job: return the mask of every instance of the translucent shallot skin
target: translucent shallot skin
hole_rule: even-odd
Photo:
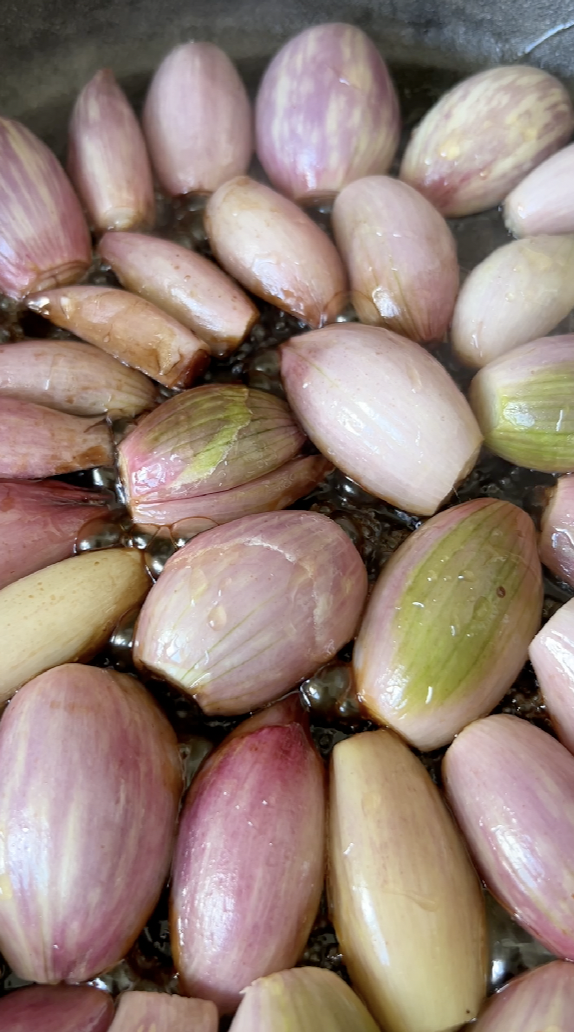
[[[336,199],[333,209],[333,227],[336,240],[349,274],[352,302],[361,322],[385,327],[421,343],[442,341],[450,322],[459,285],[459,270],[454,238],[444,219],[422,195],[406,184],[386,176],[368,176],[345,187]]]
[[[555,961],[530,971],[518,978],[514,978],[488,1000],[476,1023],[472,1027],[474,1032],[557,1032],[571,1032],[574,1012],[574,965],[561,961]]]
[[[545,705],[560,741],[574,754],[574,601],[572,599],[557,610],[532,641],[529,651],[529,656],[534,668],[537,679],[542,690]]]
[[[113,232],[105,234],[99,245],[99,253],[110,266],[124,287],[155,305],[199,336],[209,347],[211,353],[220,357],[234,350],[244,339],[259,316],[257,308],[237,284],[214,263],[204,257],[170,241],[142,234]]]
[[[546,506],[542,515],[539,542],[539,551],[541,562],[556,576],[574,588],[574,476],[568,475],[557,479],[555,487],[548,489]]]
[[[0,397],[10,397],[39,404],[78,416],[108,415],[111,419],[132,418],[146,409],[153,408],[159,399],[156,385],[140,372],[125,365],[99,349],[79,341],[40,339],[0,345]]]
[[[574,305],[574,235],[556,236],[541,235],[511,242],[495,250],[470,273],[461,290],[454,309],[451,334],[454,353],[461,362],[473,368],[480,368],[521,345],[534,340],[553,330],[568,314]]]
[[[381,1028],[389,1032],[447,1032],[475,1018],[486,991],[486,917],[480,885],[457,828],[429,774],[401,738],[390,731],[382,730],[352,736],[336,744],[331,757],[328,852],[328,894],[331,914],[345,964],[353,984]]]
[[[218,1024],[218,1013],[215,1004],[205,1000],[187,999],[180,996],[163,992],[127,991],[120,994],[116,1014],[109,1032],[217,1032]]]
[[[43,986],[37,985],[10,992],[0,999],[0,1026],[4,1032],[66,1032],[107,1032],[114,1015],[113,999],[110,994],[88,986]]]
[[[318,909],[324,878],[325,771],[307,732],[300,722],[279,704],[260,721],[259,716],[239,727],[208,759],[193,782],[182,811],[174,859],[170,913],[172,948],[181,983],[188,994],[214,1000],[222,1014],[234,1012],[241,999],[240,991],[256,978],[294,965],[302,952]]]
[[[470,724],[449,747],[443,761],[443,778],[449,804],[460,826],[481,876],[492,893],[521,925],[559,958],[574,960],[574,899],[572,893],[572,857],[574,853],[574,757],[555,739],[529,722],[506,714],[496,714]]]
[[[181,787],[181,764],[175,734],[153,699],[134,678],[107,670],[70,663],[53,669],[27,683],[7,710],[0,725],[0,767],[3,789],[0,804],[0,823],[4,830],[0,872],[0,947],[14,971],[22,978],[48,983],[86,981],[120,961],[145,924],[158,899],[169,866]]]
[[[340,324],[292,338],[281,346],[281,374],[287,398],[299,422],[321,453],[369,492],[408,512],[432,515],[474,465],[483,439],[468,403],[442,365],[417,344],[386,329],[355,324]]]
[[[87,210],[91,222],[97,232],[134,229],[139,227],[152,228],[155,221],[155,200],[152,174],[143,134],[133,109],[110,69],[101,69],[85,86],[76,100],[69,127],[68,156],[67,166],[69,174]]]
[[[110,430],[102,417],[79,417],[40,405],[10,397],[0,397],[0,479],[31,479],[48,477],[101,466],[111,466],[113,462],[113,446]]]
[[[574,173],[574,144],[570,144],[551,156],[534,170],[513,189],[504,202],[504,219],[507,227],[516,237],[535,236],[542,234],[574,234],[574,203],[571,186]]]
[[[485,70],[463,81],[442,97],[415,129],[402,160],[400,178],[420,191],[447,217],[459,217],[488,209],[502,202],[510,191],[533,169],[567,142],[574,127],[574,112],[566,89],[556,78],[537,68],[522,64]]]
[[[255,980],[242,994],[242,1000],[231,1027],[231,1032],[378,1032],[378,1027],[359,998],[342,979],[329,970],[313,967],[301,967],[279,972]]]
[[[206,345],[189,330],[148,302],[126,291],[96,286],[77,286],[36,294],[27,301],[29,307],[56,325],[99,347],[168,387],[187,387],[204,370],[209,361],[209,352]]]
[[[385,565],[370,598],[353,654],[358,696],[376,722],[390,725],[419,750],[428,751],[447,744],[465,725],[491,711],[514,682],[526,660],[529,645],[540,624],[543,599],[543,585],[534,524],[529,515],[513,504],[490,498],[470,501],[439,513],[408,537]]]
[[[490,450],[510,462],[538,471],[552,473],[566,473],[574,471],[574,334],[539,339],[513,349],[482,368],[472,380],[469,391],[469,401],[484,435],[485,443]]]
[[[354,635],[366,596],[367,578],[362,560],[346,534],[333,521],[317,513],[288,511],[248,516],[201,534],[170,558],[144,606],[136,628],[134,652],[135,662],[174,684],[197,700],[205,713],[245,713],[279,696],[334,656]]]
[[[30,293],[74,282],[83,276],[91,263],[91,244],[88,230],[79,201],[59,162],[47,146],[19,122],[0,117],[0,290],[12,298],[20,300]]]
[[[9,584],[0,591],[0,704],[10,698],[18,688],[41,673],[61,664],[90,659],[104,646],[114,628],[125,614],[140,604],[151,585],[142,553],[135,549],[113,548],[99,551],[91,551],[63,560]]]
[[[76,539],[81,529],[88,521],[105,513],[109,499],[103,494],[56,481],[29,482],[25,481],[0,481],[0,537],[3,547],[0,551],[0,589],[19,579],[73,555]]]
[[[348,183],[363,176],[387,172],[397,149],[400,131],[400,116],[397,96],[384,61],[374,45],[358,27],[342,23],[327,23],[309,28],[289,41],[272,60],[263,77],[256,101],[256,144],[258,156],[273,186],[298,202],[320,199],[334,195]]]
[[[219,47],[206,42],[189,42],[173,49],[163,60],[152,79],[143,110],[143,127],[155,172],[163,190],[172,196],[190,193],[211,193],[228,180],[247,171],[253,148],[252,111],[245,87],[233,63]]]
[[[206,228],[214,254],[224,269],[248,290],[313,327],[318,327],[334,320],[344,306],[347,296],[346,275],[337,250],[325,232],[294,203],[263,184],[243,175],[225,183],[209,200],[205,215]]]

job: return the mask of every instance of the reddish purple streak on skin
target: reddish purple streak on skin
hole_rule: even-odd
[[[0,589],[22,577],[72,556],[76,539],[83,525],[92,519],[106,513],[108,500],[105,495],[80,489],[64,483],[45,481],[40,482],[4,481],[0,483],[0,534],[3,546],[0,552]]]
[[[0,289],[10,297],[21,299],[31,292],[58,286],[80,279],[91,262],[91,245],[87,226],[77,197],[59,162],[46,145],[18,122],[1,118],[0,127]]]
[[[0,775],[3,787],[0,803],[0,824],[4,829],[4,847],[0,864],[0,947],[11,967],[22,978],[42,982],[87,981],[122,959],[147,921],[157,901],[169,867],[181,787],[181,763],[174,732],[153,700],[133,677],[79,664],[69,664],[49,670],[24,686],[6,712],[0,725]]]
[[[102,69],[87,83],[76,100],[69,127],[68,172],[87,210],[91,222],[98,233],[108,230],[126,230],[139,227],[151,229],[155,221],[155,199],[152,172],[141,128],[132,107],[110,69]]]
[[[400,117],[397,95],[384,61],[374,45],[360,29],[352,25],[333,23],[311,27],[288,42],[272,60],[263,77],[256,101],[256,131],[258,156],[273,185],[294,200],[305,201],[332,196],[350,182],[363,176],[386,172],[391,164],[399,141]]]
[[[367,578],[362,560],[348,537],[333,521],[317,513],[290,511],[248,516],[199,535],[169,560],[142,610],[136,630],[134,658],[138,664],[161,675],[195,698],[206,713],[244,713],[277,698],[334,656],[356,631],[366,596]]]
[[[251,731],[249,722],[212,754],[191,787],[182,813],[174,861],[171,903],[171,932],[175,963],[187,993],[215,1000],[222,1013],[234,1012],[240,1001],[240,991],[257,977],[294,964],[302,953],[318,908],[324,877],[324,836],[325,772],[306,730],[280,703],[275,709],[277,724],[273,725],[274,710],[270,710],[262,727],[258,716]]]
[[[114,1017],[113,998],[106,992],[86,986],[38,986],[14,990],[0,999],[0,1028],[5,1032],[107,1032]]]
[[[574,757],[550,735],[520,718],[503,714],[497,714],[470,724],[455,740],[445,755],[443,769],[448,801],[458,821],[480,874],[493,894],[521,925],[560,958],[574,960],[574,901],[572,893],[572,857],[574,853]]]
[[[234,65],[221,49],[210,43],[191,42],[174,48],[163,60],[152,79],[143,110],[143,127],[157,178],[165,192],[173,196],[189,193],[210,193],[230,179],[247,171],[253,148],[252,116],[251,107],[245,87]]]

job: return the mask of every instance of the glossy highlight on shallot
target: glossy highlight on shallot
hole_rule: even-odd
[[[545,705],[560,741],[574,754],[574,599],[570,601],[560,607],[534,638],[529,649],[529,656],[542,691]]]
[[[568,314],[574,305],[574,235],[556,236],[544,235],[511,242],[493,252],[470,273],[462,288],[454,310],[451,335],[454,353],[461,362],[473,368],[480,368],[504,354],[553,330]]]
[[[439,513],[408,537],[385,565],[370,598],[353,654],[353,664],[359,698],[372,718],[397,730],[417,749],[432,750],[447,743],[472,720],[489,713],[513,683],[527,659],[528,647],[540,625],[543,597],[543,585],[534,524],[527,512],[507,502],[490,498],[470,501]]]
[[[281,695],[334,656],[354,635],[366,596],[367,574],[359,554],[343,530],[333,521],[315,512],[288,511],[248,516],[201,534],[169,559],[140,614],[136,630],[134,656],[136,663],[192,695],[207,714],[243,714]]]
[[[172,948],[181,983],[188,994],[214,1000],[221,1013],[232,1013],[240,1002],[242,989],[255,979],[295,964],[303,950],[319,905],[324,876],[325,771],[304,725],[296,700],[288,699],[240,725],[207,760],[190,787],[182,812],[174,858],[170,913]]]
[[[231,1027],[231,1032],[377,1032],[378,1027],[359,998],[342,979],[331,971],[315,967],[301,967],[279,972],[258,979],[243,991],[242,1000]]]
[[[205,214],[205,225],[214,254],[225,270],[247,289],[314,328],[333,321],[344,306],[347,298],[346,276],[337,250],[325,232],[294,203],[263,184],[244,176],[225,182],[209,200]]]
[[[538,471],[552,473],[568,473],[574,471],[574,334],[539,339],[516,348],[485,366],[474,377],[469,390],[469,400],[484,436],[485,443],[491,451],[510,462]]]
[[[107,1032],[114,1015],[113,998],[106,992],[87,986],[43,986],[37,985],[13,991],[0,998],[0,1028],[5,1032],[67,1032]]]
[[[555,961],[530,971],[518,978],[514,978],[488,1000],[476,1024],[472,1026],[474,1032],[541,1032],[570,1032],[574,1013],[574,965],[563,961]]]
[[[538,68],[517,64],[482,71],[458,84],[439,100],[416,128],[407,146],[400,169],[400,178],[421,191],[445,216],[458,217],[486,210],[502,202],[510,191],[533,169],[567,142],[574,127],[574,112],[567,90],[555,77]]]
[[[48,147],[19,122],[0,117],[0,238],[2,242],[0,253],[0,289],[10,297],[18,300],[35,291],[48,289],[76,281],[87,271],[91,260],[91,249],[89,233],[78,198],[60,164]]]
[[[539,551],[541,561],[550,571],[561,580],[574,587],[574,476],[567,475],[557,479],[554,486],[546,489],[546,504],[540,520]]]
[[[459,284],[459,271],[454,237],[442,216],[421,194],[406,184],[386,176],[368,176],[345,187],[335,201],[332,218],[335,237],[349,274],[352,302],[361,322],[385,327],[421,343],[440,342],[450,323]]]
[[[214,263],[202,256],[170,241],[142,234],[113,232],[105,234],[99,245],[99,254],[110,266],[124,287],[155,305],[199,336],[208,345],[211,353],[220,357],[234,350],[244,339],[259,316],[257,308],[237,284]]]
[[[97,232],[143,228],[152,228],[155,221],[155,200],[152,174],[143,134],[133,109],[110,69],[102,69],[96,73],[79,94],[72,113],[69,129],[67,169],[87,210],[91,222]]]
[[[128,292],[108,287],[90,286],[77,286],[36,294],[28,300],[28,307],[61,328],[73,333],[168,387],[187,387],[204,370],[209,361],[209,352],[206,345],[189,330],[147,301]]]
[[[101,416],[83,417],[73,415],[27,401],[7,396],[0,396],[0,479],[30,479],[48,477],[101,466],[111,466],[113,462],[113,448],[110,430]]]
[[[449,803],[462,830],[478,870],[490,891],[521,925],[559,958],[574,960],[574,899],[572,893],[572,857],[574,853],[574,757],[550,735],[527,721],[505,714],[495,714],[470,724],[449,747],[443,761],[443,778]]]
[[[0,538],[2,542],[0,553],[0,589],[19,579],[72,556],[77,538],[83,526],[92,520],[107,513],[111,498],[106,493],[82,489],[62,482],[46,480],[41,482],[15,481],[0,481]]]
[[[332,467],[320,455],[296,458],[306,440],[284,401],[269,393],[236,384],[209,384],[183,392],[167,401],[139,423],[119,445],[119,464],[128,506],[133,518],[142,524],[172,525],[184,519],[200,516],[221,523],[240,516],[282,507],[296,500],[308,485],[313,486]]]
[[[369,492],[408,512],[432,515],[473,467],[483,438],[468,403],[442,365],[419,345],[386,329],[355,324],[339,324],[289,339],[281,348],[281,374],[287,397],[299,422],[322,454]]]
[[[207,42],[190,42],[176,47],[165,57],[152,79],[143,109],[143,126],[154,169],[162,189],[171,196],[191,193],[211,193],[228,180],[247,171],[253,148],[252,111],[245,87],[233,63],[219,47]]]
[[[385,63],[375,46],[357,26],[341,23],[328,23],[313,26],[294,37],[274,56],[262,79],[256,101],[256,139],[257,153],[265,171],[276,188],[298,202],[321,199],[334,195],[348,183],[363,176],[387,172],[399,143],[400,117],[397,95]]]
[[[0,869],[0,949],[20,978],[49,983],[86,981],[120,961],[140,932],[157,902],[169,866],[182,783],[181,766],[175,733],[151,696],[132,676],[70,663],[50,670],[22,687],[0,722],[0,775],[3,788],[0,803],[0,823],[4,830]]]
[[[458,831],[438,791],[420,760],[396,734],[383,730],[355,735],[336,744],[331,757],[328,896],[332,918],[343,957],[353,985],[384,1032],[437,1032],[457,1028],[476,1017],[486,989],[486,918],[481,888]]]

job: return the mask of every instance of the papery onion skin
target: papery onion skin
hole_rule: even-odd
[[[256,980],[242,994],[243,998],[231,1027],[231,1032],[378,1032],[378,1028],[359,998],[343,980],[328,969],[312,967],[300,967],[295,969],[278,972]]]
[[[37,985],[10,992],[0,999],[0,1026],[4,1032],[107,1032],[114,1017],[114,1007],[111,995],[98,989],[86,986],[53,986]]]
[[[546,506],[542,514],[539,541],[539,552],[541,560],[554,575],[574,588],[574,476],[559,477],[554,488],[548,489]]]
[[[19,579],[73,555],[76,539],[83,525],[92,519],[106,513],[110,498],[102,493],[82,489],[57,481],[30,482],[22,481],[0,481],[0,536],[2,543],[0,554],[0,589]]]
[[[335,745],[331,758],[328,896],[333,921],[343,957],[352,982],[378,1024],[388,1032],[444,1032],[475,1018],[486,991],[487,950],[485,909],[480,885],[454,823],[427,771],[402,740],[392,732],[382,730],[353,736]]]
[[[0,704],[11,697],[15,690],[34,677],[56,665],[92,658],[106,642],[122,616],[141,602],[151,585],[142,553],[136,550],[119,548],[81,554],[54,564],[8,585],[0,591]]]
[[[142,131],[133,109],[110,69],[100,69],[80,92],[73,110],[69,128],[67,169],[88,212],[90,220],[96,231],[152,228],[155,221],[155,198],[151,168]]]
[[[489,999],[473,1028],[473,1032],[539,1032],[569,1032],[574,1011],[574,965],[561,961],[554,961],[512,979]]]
[[[260,315],[257,308],[237,284],[214,263],[204,257],[170,241],[142,234],[113,232],[105,234],[99,245],[99,253],[110,266],[124,287],[149,301],[191,330],[207,343],[212,354],[221,357],[233,351],[244,339]]]
[[[574,205],[572,199],[571,185],[574,172],[574,144],[570,144],[553,155],[535,169],[513,189],[504,202],[504,219],[507,227],[516,237],[535,236],[541,234],[553,234],[574,233]]]
[[[333,227],[336,240],[349,274],[352,303],[362,323],[382,326],[422,343],[440,342],[449,326],[459,285],[459,270],[454,238],[444,219],[422,195],[406,184],[386,176],[368,176],[345,187],[336,199],[333,209]]]
[[[239,487],[277,468],[297,454],[305,441],[305,436],[295,422],[285,402],[270,393],[248,388],[240,384],[207,384],[176,395],[147,416],[122,442],[119,449],[119,466],[130,509],[139,503],[187,499]]]
[[[131,418],[145,410],[152,408],[159,399],[157,389],[153,382],[136,370],[130,368],[99,349],[79,341],[39,339],[0,345],[0,397],[10,397],[39,404],[78,416],[108,415],[112,419]]]
[[[529,650],[529,656],[542,692],[546,710],[556,730],[558,737],[570,752],[574,754],[574,601],[572,599],[557,610],[532,641]]]
[[[266,713],[263,727],[256,716],[253,731],[248,720],[210,756],[191,786],[182,811],[174,859],[170,913],[172,949],[181,984],[189,995],[212,999],[222,1013],[232,1013],[239,1004],[241,990],[256,978],[295,964],[303,950],[319,906],[324,876],[325,771],[305,728],[280,706]]]
[[[514,682],[526,660],[530,641],[540,626],[543,598],[543,586],[534,525],[529,515],[511,503],[488,498],[475,500],[445,510],[421,526],[393,553],[374,587],[353,653],[353,664],[359,698],[372,718],[399,731],[413,746],[425,752],[446,744],[471,721],[490,712]]]
[[[134,656],[136,663],[161,676],[195,698],[206,713],[244,713],[278,697],[331,658],[353,636],[361,614],[367,587],[366,572],[357,550],[335,522],[317,513],[291,511],[249,516],[203,533],[170,558],[143,608],[136,629]]]
[[[47,477],[102,466],[113,465],[113,448],[110,430],[101,417],[80,417],[57,411],[47,407],[9,397],[0,397],[0,479],[30,479]]]
[[[571,873],[574,850],[574,757],[554,738],[525,720],[504,714],[496,714],[474,722],[459,735],[448,749],[443,762],[443,778],[449,803],[461,828],[480,874],[491,892],[522,926],[559,958],[574,959],[574,904]]]
[[[171,196],[189,193],[211,193],[232,177],[244,173],[248,168],[253,148],[252,111],[245,87],[234,65],[223,51],[212,43],[190,42],[173,49],[163,60],[152,79],[143,110],[143,127],[155,172],[162,188]]]
[[[480,368],[504,354],[549,332],[566,317],[574,305],[574,236],[549,236],[543,235],[512,242],[497,249],[472,271],[463,285],[454,310],[451,335],[454,353],[461,362],[473,368]]]
[[[281,346],[281,374],[289,403],[301,425],[318,449],[339,468],[369,492],[407,511],[431,516],[473,467],[483,438],[468,403],[440,363],[417,344],[385,329],[354,324],[340,324],[292,338]]]
[[[168,387],[187,387],[204,370],[209,360],[209,352],[206,345],[189,330],[148,302],[125,291],[107,287],[89,286],[77,286],[33,295],[27,302],[30,308],[56,325],[73,333]]]
[[[469,400],[484,436],[485,443],[492,452],[517,465],[548,473],[565,473],[574,471],[574,334],[539,339],[516,348],[485,366],[474,377],[469,390]]]
[[[20,300],[32,292],[59,286],[80,279],[91,263],[91,245],[88,229],[77,197],[59,162],[46,145],[20,123],[9,119],[0,118],[0,269],[0,289],[11,298]]]
[[[173,994],[143,991],[127,991],[120,994],[115,1018],[109,1032],[218,1032],[218,1013],[215,1004],[206,1000],[190,999]]]
[[[363,176],[388,171],[399,142],[400,118],[398,99],[384,60],[368,37],[357,26],[341,23],[328,23],[311,27],[294,37],[275,55],[263,76],[256,101],[256,139],[257,153],[265,171],[276,188],[298,202],[321,199],[334,195],[348,183]]]
[[[534,168],[568,141],[574,127],[574,112],[566,89],[557,79],[540,69],[522,64],[485,70],[461,82],[439,100],[414,131],[401,163],[400,178],[420,191],[446,216],[458,217],[486,210],[502,202],[510,191]]]
[[[240,486],[223,491],[187,498],[153,502],[130,502],[130,511],[133,519],[140,524],[175,527],[183,521],[201,518],[212,521],[214,525],[220,525],[252,514],[285,509],[315,488],[333,468],[331,463],[319,455],[310,455],[290,460],[271,472]]]
[[[347,296],[346,276],[338,252],[326,233],[294,203],[263,184],[244,176],[226,183],[209,199],[205,214],[205,225],[214,254],[224,269],[248,290],[313,327],[317,327],[334,320],[344,306]]]
[[[158,899],[169,866],[182,783],[181,765],[175,733],[153,699],[133,677],[93,667],[70,664],[52,669],[25,685],[8,709],[0,724],[0,769],[3,788],[0,804],[0,823],[4,829],[4,846],[0,866],[0,947],[12,969],[22,978],[48,983],[86,981],[120,961],[144,926]]]

